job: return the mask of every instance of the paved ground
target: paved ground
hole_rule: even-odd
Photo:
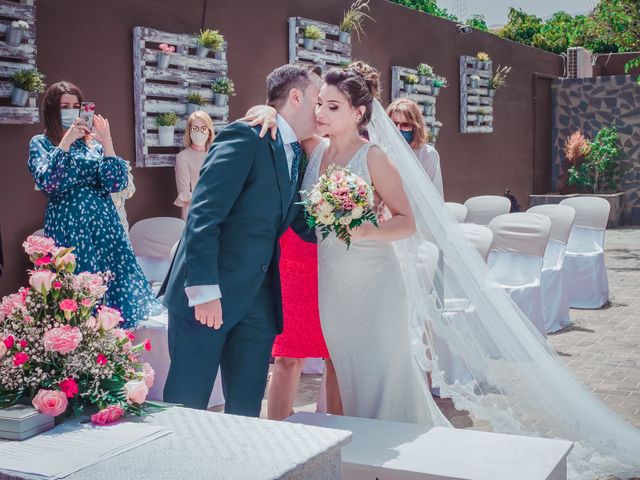
[[[611,306],[598,310],[571,310],[572,327],[549,336],[549,341],[582,381],[588,385],[606,404],[628,421],[640,426],[640,229],[608,230],[606,240],[606,256],[611,296]],[[297,411],[315,411],[315,404],[320,383],[320,375],[303,375],[294,406]],[[473,423],[466,413],[457,411],[447,401],[440,401],[439,405],[455,426],[470,427]],[[266,415],[266,401],[262,413]],[[473,428],[483,428],[477,423]]]

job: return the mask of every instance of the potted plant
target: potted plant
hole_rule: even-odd
[[[432,116],[435,112],[435,104],[431,103],[425,103],[424,107],[423,108],[425,116],[430,117],[428,116]]]
[[[430,132],[435,138],[438,135],[440,130],[443,125],[442,122],[438,121],[435,122],[435,123],[430,126]]]
[[[41,93],[45,91],[44,75],[36,69],[25,69],[16,71],[11,78],[13,89],[11,100],[11,105],[23,107],[26,105],[31,93]]]
[[[201,107],[207,103],[204,97],[200,93],[196,92],[191,92],[186,96],[187,106],[186,110],[187,116],[194,112],[201,109]]]
[[[156,116],[156,121],[158,128],[159,146],[164,147],[168,147],[173,146],[174,142],[175,125],[178,119],[177,115],[173,113],[164,113]]]
[[[211,87],[214,94],[214,103],[216,106],[223,107],[227,105],[229,96],[235,96],[234,84],[232,80],[226,77],[222,77],[215,80]]]
[[[433,81],[432,90],[432,92],[434,96],[438,96],[440,92],[441,88],[445,88],[448,86],[448,82],[446,78],[442,76],[436,76]]]
[[[494,97],[497,89],[502,87],[506,85],[506,78],[511,70],[511,66],[503,66],[505,67],[498,66],[496,71],[489,81],[488,93],[490,97]]]
[[[176,50],[174,46],[171,46],[166,43],[163,43],[159,45],[160,52],[156,55],[156,64],[157,68],[165,69],[169,67],[171,58],[171,56]]]
[[[428,64],[420,63],[417,68],[417,73],[419,77],[420,84],[427,85],[431,83],[433,78],[434,74],[433,68]]]
[[[491,60],[488,54],[484,52],[478,52],[476,56],[477,62],[476,60],[477,67],[478,69],[485,70],[489,70],[490,68],[490,62]]]
[[[215,52],[215,59],[219,56],[224,56],[224,52],[220,50],[224,44],[224,36],[217,30],[205,29],[207,30],[201,30],[198,36],[198,40],[196,50],[196,56],[200,58],[206,57],[211,49]],[[218,59],[224,59],[223,57]]]
[[[17,46],[21,43],[23,36],[25,31],[29,29],[29,25],[26,21],[22,20],[17,20],[12,22],[7,27],[5,33],[5,42],[10,45]]]
[[[486,121],[486,117],[490,114],[489,110],[485,108],[479,108],[476,113],[476,125],[478,126]]]
[[[303,34],[304,44],[304,48],[308,50],[314,50],[316,45],[317,41],[325,38],[325,34],[320,29],[320,28],[314,25],[310,25],[304,28]]]
[[[369,19],[373,20],[365,11],[370,11],[369,0],[356,0],[345,13],[342,21],[339,27],[339,42],[351,43],[351,34],[355,31],[360,42],[360,35],[364,33],[363,25],[365,19]]]
[[[419,83],[419,79],[418,75],[410,74],[405,77],[404,85],[406,94],[411,94],[414,90],[415,85]]]
[[[480,77],[478,75],[474,74],[469,77],[469,88],[472,89],[477,89],[479,86]]]

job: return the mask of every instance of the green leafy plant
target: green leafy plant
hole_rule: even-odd
[[[159,126],[174,126],[177,122],[178,118],[176,114],[172,113],[165,113],[158,115],[156,118],[156,124]]]
[[[303,36],[305,39],[316,40],[324,39],[325,38],[325,34],[317,26],[313,25],[310,25],[305,28],[303,32]]]
[[[503,67],[499,66],[494,74],[489,81],[489,88],[496,90],[506,85],[506,79],[511,70],[512,67],[508,66]]]
[[[417,68],[417,72],[419,76],[429,77],[433,77],[434,76],[434,72],[432,67],[428,64],[422,63],[420,63]]]
[[[365,19],[369,19],[375,21],[369,14],[364,12],[370,12],[369,0],[356,0],[345,13],[342,21],[339,27],[340,31],[350,33],[355,32],[360,42],[360,34],[365,35],[364,28],[364,23]]]
[[[607,191],[615,191],[617,187],[617,182],[620,172],[615,160],[619,155],[621,150],[618,146],[618,135],[615,127],[605,127],[598,132],[592,141],[587,141],[588,146],[581,147],[582,159],[579,155],[573,158],[573,163],[568,170],[568,184],[580,186],[593,193],[603,193]]]
[[[191,92],[187,95],[186,99],[187,103],[189,103],[199,105],[205,105],[207,102],[203,96],[200,93],[196,92]]]
[[[226,77],[222,77],[215,80],[212,84],[211,88],[214,93],[232,96],[235,96],[235,91],[234,84],[232,80]]]
[[[223,35],[217,30],[205,29],[207,30],[201,30],[198,36],[198,42],[205,48],[216,51],[220,49],[223,45],[225,40]]]
[[[419,80],[419,78],[418,76],[413,74],[410,74],[405,77],[405,83],[410,85],[414,85],[418,84]]]
[[[640,56],[638,56],[625,64],[625,73],[630,73],[630,71],[634,68],[640,68]],[[640,86],[640,74],[637,79],[637,82]]]
[[[11,77],[12,82],[15,87],[29,92],[38,93],[44,92],[46,86],[44,82],[44,75],[36,69],[23,69],[15,72]]]
[[[441,76],[435,76],[433,83],[433,86],[439,88],[444,88],[448,87],[448,81],[445,77]]]
[[[482,31],[488,31],[489,29],[485,19],[484,15],[478,14],[470,15],[465,23],[475,29]]]

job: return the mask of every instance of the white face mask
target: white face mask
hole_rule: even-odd
[[[191,132],[190,135],[191,142],[198,146],[201,146],[205,144],[208,139],[209,135],[205,133],[199,131],[197,132]]]
[[[64,129],[69,129],[75,120],[79,115],[79,109],[72,108],[72,109],[60,109],[61,117],[61,124]]]

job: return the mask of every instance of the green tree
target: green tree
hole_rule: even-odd
[[[478,30],[485,31],[489,31],[484,15],[478,14],[474,14],[467,19],[466,24]]]
[[[532,14],[528,14],[521,9],[512,8],[509,9],[508,18],[508,23],[497,33],[502,37],[528,45],[533,45],[533,38],[540,33],[543,23],[540,18]]]
[[[449,13],[446,9],[442,8],[437,5],[437,0],[391,0],[392,2],[411,8],[422,11],[429,14],[440,17],[445,18],[456,21],[459,20],[453,14]]]

